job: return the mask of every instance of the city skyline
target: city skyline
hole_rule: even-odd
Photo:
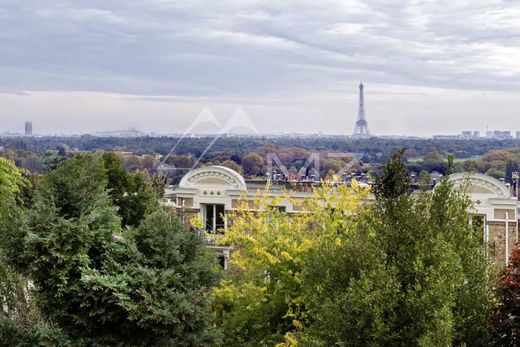
[[[456,134],[463,130],[508,129],[515,132],[520,106],[520,67],[516,63],[520,58],[519,33],[520,4],[507,1],[475,1],[470,3],[398,1],[328,1],[315,4],[262,1],[211,3],[192,1],[180,3],[164,0],[149,2],[142,0],[113,4],[97,1],[88,2],[40,0],[20,3],[8,1],[0,5],[2,55],[0,59],[0,132],[22,131],[19,125],[30,118],[40,133],[81,133],[107,131],[131,127],[148,132],[182,133],[205,107],[209,107],[218,119],[225,122],[238,106],[242,106],[261,133],[300,133],[351,134],[357,117],[357,86],[361,78],[364,82],[367,113],[372,134],[429,136],[447,133]]]
[[[480,129],[459,129],[452,132],[443,134],[439,133],[428,136],[417,136],[412,134],[406,135],[399,135],[371,134],[367,135],[338,133],[324,133],[320,131],[314,133],[310,132],[305,133],[293,132],[264,132],[256,131],[239,126],[233,127],[226,132],[226,127],[230,124],[220,124],[212,131],[199,131],[200,127],[194,127],[194,124],[202,124],[197,121],[189,127],[188,131],[174,133],[145,131],[132,127],[122,128],[111,130],[105,130],[89,132],[76,132],[72,133],[62,132],[33,132],[33,128],[32,121],[24,121],[24,131],[0,131],[0,137],[7,137],[36,136],[40,137],[53,136],[71,136],[90,135],[104,137],[128,137],[151,136],[170,136],[174,137],[195,136],[220,136],[222,135],[254,137],[295,135],[293,136],[346,136],[352,138],[386,138],[390,137],[403,138],[417,138],[426,139],[430,138],[445,139],[520,139],[520,130],[512,129],[491,129],[488,127],[483,131]],[[207,109],[202,112],[208,112]]]

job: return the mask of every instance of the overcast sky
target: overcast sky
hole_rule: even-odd
[[[129,128],[166,133],[183,133],[206,106],[221,124],[225,124],[240,106],[261,133],[293,132],[351,134],[356,119],[358,83],[361,78],[365,84],[366,117],[372,133],[427,136],[437,133],[458,133],[463,130],[507,129],[520,131],[520,0],[355,1],[351,0],[323,1],[229,0],[225,1],[157,0],[94,1],[84,0],[0,0],[0,131],[22,131],[24,120],[31,120],[38,133],[78,133]]]

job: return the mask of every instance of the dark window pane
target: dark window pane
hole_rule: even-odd
[[[225,213],[224,205],[216,205],[216,229],[224,229],[225,225],[224,213]]]
[[[206,205],[205,204],[206,214],[206,221],[205,219],[206,229],[208,231],[213,231],[213,209],[214,205],[208,205],[210,204]]]

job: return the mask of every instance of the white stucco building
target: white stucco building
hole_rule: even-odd
[[[286,191],[290,191],[292,198],[299,198],[304,199],[312,196],[312,187],[320,183],[312,181],[281,181],[269,182],[257,180],[246,180],[238,173],[226,167],[220,166],[209,166],[190,171],[183,177],[178,185],[168,192],[165,204],[171,206],[186,219],[196,216],[202,219],[205,231],[214,235],[225,231],[228,223],[227,213],[236,209],[240,200],[246,198],[253,198],[268,187],[268,195],[274,197],[283,197]],[[482,239],[488,246],[489,254],[496,259],[497,264],[505,264],[513,247],[518,240],[518,199],[511,193],[511,189],[503,183],[487,175],[471,173],[457,173],[448,177],[455,187],[468,195],[474,203],[470,222],[482,228]],[[224,268],[227,267],[231,247],[213,245],[209,246],[220,254]],[[285,212],[290,213],[297,213],[299,206],[293,206],[291,202],[282,198],[276,207]]]
[[[474,210],[472,214],[471,222],[482,226],[482,239],[487,245],[490,254],[496,259],[497,265],[506,264],[513,247],[518,241],[518,198],[514,196],[511,190],[507,185],[492,177],[478,173],[457,173],[452,175],[448,178],[453,183],[456,188],[465,193],[470,197],[474,204]]]

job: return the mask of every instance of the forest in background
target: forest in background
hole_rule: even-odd
[[[249,178],[264,176],[267,169],[267,154],[275,154],[288,171],[294,175],[303,167],[311,154],[319,154],[319,171],[316,175],[323,178],[330,174],[343,170],[354,176],[359,175],[374,177],[380,173],[382,165],[392,153],[401,148],[406,148],[404,160],[408,170],[418,175],[422,172],[445,174],[447,169],[447,155],[453,155],[455,159],[452,169],[455,172],[467,171],[483,173],[510,181],[511,173],[518,170],[520,163],[520,141],[513,139],[506,140],[492,139],[439,140],[429,139],[387,139],[381,138],[355,139],[338,136],[304,137],[241,137],[188,137],[181,139],[172,137],[106,138],[86,135],[79,137],[48,137],[0,138],[0,156],[13,160],[17,166],[39,174],[54,168],[58,163],[79,153],[102,151],[118,152],[123,159],[123,165],[130,172],[140,171],[151,176],[155,174],[160,163],[164,162],[172,167],[185,169],[205,165],[221,165],[229,167]],[[170,183],[176,184],[186,171],[179,170],[169,175]],[[175,151],[165,158],[175,145]]]
[[[462,139],[458,140],[422,139],[395,139],[381,138],[357,139],[340,136],[307,136],[303,137],[279,136],[257,136],[253,137],[237,136],[225,136],[217,139],[206,154],[210,160],[213,155],[226,153],[230,155],[242,156],[259,148],[267,143],[283,147],[296,147],[311,151],[317,151],[328,150],[363,154],[362,161],[369,163],[384,163],[393,153],[401,148],[408,148],[407,157],[414,157],[423,156],[429,152],[436,151],[453,154],[457,158],[465,159],[480,155],[494,149],[500,149],[520,146],[520,139]],[[105,137],[97,137],[89,135],[85,135],[78,137],[30,137],[0,138],[0,145],[6,148],[26,150],[42,154],[48,149],[62,146],[83,151],[106,150],[128,151],[138,155],[148,154],[153,155],[165,155],[177,144],[175,153],[183,155],[190,154],[197,157],[215,140],[215,136],[197,137],[186,137],[181,140],[177,137],[137,137],[127,138]]]

